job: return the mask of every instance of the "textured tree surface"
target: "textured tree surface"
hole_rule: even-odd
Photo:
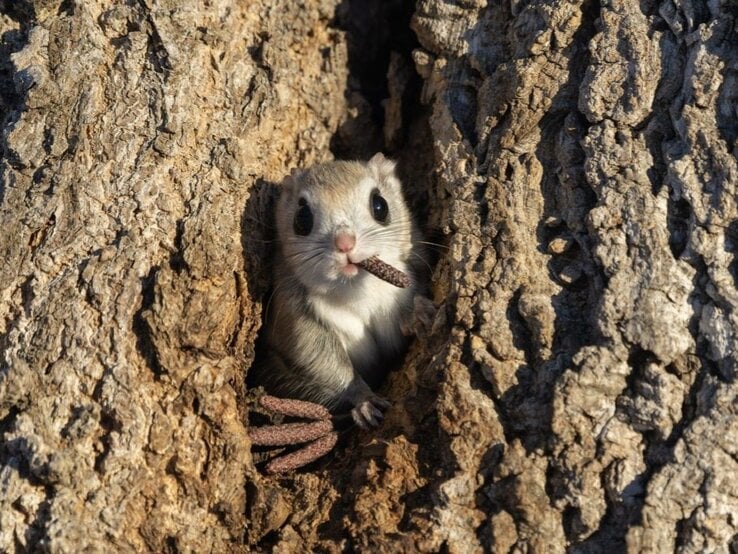
[[[335,551],[728,552],[738,550],[738,26],[736,4],[685,0],[540,1],[228,0],[4,0],[0,22],[0,149],[0,551],[176,551]],[[247,436],[251,401],[245,385],[268,288],[272,187],[292,168],[335,157],[367,157],[379,149],[398,159],[409,201],[438,246],[432,294],[441,308],[430,336],[418,341],[381,390],[393,403],[379,431],[343,433],[333,454],[288,477],[265,477],[255,463]]]

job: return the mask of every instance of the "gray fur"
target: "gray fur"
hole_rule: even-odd
[[[370,390],[380,382],[391,364],[404,353],[407,342],[402,330],[411,326],[414,296],[423,291],[417,264],[421,255],[416,247],[419,234],[409,214],[393,164],[379,154],[367,163],[332,161],[295,174],[284,183],[277,208],[278,250],[275,258],[273,295],[268,304],[262,340],[266,351],[263,362],[255,368],[257,381],[273,394],[318,402],[331,408],[350,407],[355,420],[363,427],[379,424],[382,409],[389,404]],[[397,288],[362,270],[350,277],[340,272],[347,261],[357,262],[374,254],[410,275],[412,285],[406,289]],[[293,231],[292,222],[300,198],[306,199],[314,213],[314,229],[308,237],[297,236]],[[389,204],[389,224],[382,225],[371,218],[369,193],[375,185]],[[348,230],[356,235],[356,249],[347,255],[339,253],[333,244],[335,233]]]

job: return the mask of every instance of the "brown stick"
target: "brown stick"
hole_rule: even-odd
[[[252,444],[273,446],[305,443],[322,437],[333,430],[333,423],[329,420],[323,420],[310,423],[292,423],[264,426],[250,430],[249,434]]]
[[[410,286],[411,282],[407,274],[381,260],[377,256],[367,259],[357,264],[360,267],[379,278],[399,288],[406,288]]]
[[[295,452],[275,458],[268,463],[266,467],[266,472],[270,474],[289,472],[299,468],[317,459],[331,451],[337,442],[338,434],[334,431],[312,442],[303,448]]]
[[[316,420],[327,420],[331,418],[331,414],[324,406],[310,402],[291,399],[285,399],[263,394],[259,400],[261,406],[271,411],[288,416],[299,417]]]

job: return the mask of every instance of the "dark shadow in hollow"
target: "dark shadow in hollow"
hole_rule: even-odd
[[[396,148],[386,144],[383,135],[385,123],[385,102],[390,96],[390,85],[387,75],[393,65],[411,69],[403,94],[408,99],[417,98],[420,80],[415,72],[410,52],[419,45],[409,26],[415,3],[408,0],[343,0],[336,9],[333,26],[345,32],[347,42],[349,74],[345,96],[349,105],[357,113],[342,124],[332,138],[330,147],[336,159],[367,159],[376,152],[383,151],[392,157]],[[409,120],[413,114],[409,112],[420,103],[414,102],[403,102],[403,123]]]
[[[265,311],[271,294],[270,285],[270,276],[273,270],[274,252],[277,247],[274,214],[275,204],[279,194],[279,185],[262,179],[257,179],[252,189],[241,217],[241,238],[243,257],[245,261],[244,274],[246,275],[248,292],[255,301],[261,300],[263,310]],[[257,339],[256,345],[247,345],[253,349],[244,353],[247,359],[254,359],[258,354],[259,343]],[[257,384],[247,381],[249,389]]]
[[[725,230],[725,237],[724,248],[726,252],[732,254],[732,259],[728,266],[728,270],[733,279],[736,288],[738,288],[738,220],[734,220],[729,224]]]
[[[6,188],[13,185],[13,175],[9,172],[9,168],[19,168],[23,166],[22,162],[8,145],[8,138],[13,128],[27,108],[26,103],[28,92],[34,85],[33,77],[27,70],[17,71],[11,59],[12,54],[22,50],[28,42],[29,31],[35,21],[35,12],[32,5],[27,0],[0,0],[0,12],[19,24],[19,29],[5,31],[0,40],[0,124],[2,128],[0,135],[0,206],[3,202]]]

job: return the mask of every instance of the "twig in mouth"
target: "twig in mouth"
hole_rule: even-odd
[[[410,286],[411,282],[407,274],[381,260],[375,256],[358,263],[357,265],[377,277],[399,288],[406,288]]]

